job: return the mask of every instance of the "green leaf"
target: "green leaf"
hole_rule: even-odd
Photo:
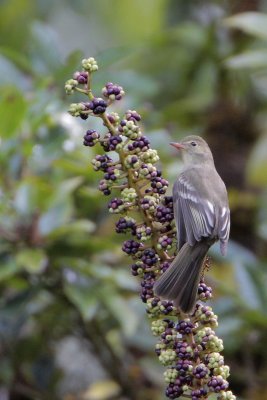
[[[28,272],[33,273],[37,273],[42,272],[47,260],[46,256],[43,250],[39,249],[33,249],[27,248],[29,249],[24,249],[18,252],[15,258],[18,266],[27,270]]]
[[[55,31],[49,26],[39,21],[32,22],[31,31],[32,31],[31,44],[32,52],[34,56],[33,61],[33,65],[36,73],[46,73],[55,71],[62,66],[60,54],[59,49],[59,41]]]
[[[250,184],[263,186],[264,188],[267,184],[267,173],[266,175],[267,167],[267,160],[266,156],[267,140],[267,134],[264,134],[258,141],[251,154],[247,166],[247,177]]]
[[[50,239],[55,239],[65,235],[72,235],[70,234],[76,235],[80,233],[88,234],[92,233],[95,229],[95,225],[92,221],[88,220],[78,220],[73,222],[66,225],[61,226],[53,230],[53,231],[50,236]]]
[[[64,286],[64,290],[66,294],[71,301],[78,309],[82,315],[85,320],[91,320],[95,315],[97,310],[98,302],[95,291],[92,287],[88,287],[88,285],[84,286],[77,283],[66,283]]]
[[[20,270],[20,266],[16,263],[14,259],[10,260],[8,260],[8,261],[1,264],[0,267],[0,282],[4,281],[9,278],[13,276],[15,274]]]
[[[30,74],[32,73],[31,63],[29,58],[23,53],[12,48],[8,47],[1,46],[0,49],[0,53],[2,54],[14,64],[18,68],[22,71],[27,73]]]
[[[246,69],[265,68],[267,65],[267,52],[266,48],[261,50],[248,51],[237,55],[236,55],[225,60],[225,64],[228,68],[235,69]]]
[[[16,86],[17,89],[24,90],[28,89],[32,85],[20,69],[13,64],[9,59],[0,54],[0,84],[2,87],[6,86],[15,87]],[[14,86],[14,82],[16,82],[15,86]]]
[[[224,24],[229,27],[239,29],[246,33],[254,36],[258,38],[266,40],[267,38],[267,15],[259,12],[246,12],[244,13],[240,13],[225,19]]]
[[[39,230],[41,234],[45,236],[49,234],[69,221],[72,213],[72,208],[71,204],[67,201],[66,202],[62,202],[62,204],[58,204],[57,206],[51,208],[45,213],[40,217],[38,224]]]
[[[58,186],[54,196],[53,197],[51,201],[51,204],[56,205],[65,201],[67,196],[68,196],[76,189],[80,186],[83,180],[83,178],[78,176],[73,178],[62,181]]]
[[[1,114],[0,123],[0,135],[4,138],[9,138],[13,136],[17,131],[20,127],[25,116],[27,108],[27,104],[21,92],[13,87],[6,87],[1,89],[0,100],[0,116]]]
[[[139,316],[137,312],[131,307],[127,301],[121,297],[117,295],[116,291],[108,285],[102,285],[98,292],[100,295],[101,299],[105,304],[105,305],[118,321],[122,328],[123,333],[130,338],[136,331],[139,323]]]

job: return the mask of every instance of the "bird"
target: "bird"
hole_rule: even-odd
[[[226,255],[230,229],[230,211],[226,186],[216,170],[212,153],[206,141],[200,136],[191,135],[184,138],[178,143],[169,143],[180,152],[183,163],[183,167],[173,186],[173,198],[174,218],[177,230],[177,254],[169,267],[154,284],[154,294],[162,299],[173,300],[174,305],[185,314],[189,314],[193,312],[196,302],[198,287],[204,262],[209,249],[215,242],[219,241],[221,254]]]

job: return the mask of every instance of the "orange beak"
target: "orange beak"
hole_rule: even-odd
[[[172,142],[169,144],[179,150],[184,149],[186,148],[182,145],[183,144]]]

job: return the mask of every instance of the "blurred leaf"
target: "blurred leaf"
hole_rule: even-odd
[[[266,175],[267,167],[267,160],[266,156],[267,140],[267,134],[264,134],[259,140],[254,147],[250,155],[247,166],[247,176],[248,180],[251,184],[258,185],[264,187],[267,183],[267,173]]]
[[[27,78],[22,71],[18,68],[7,58],[2,55],[1,54],[1,49],[0,52],[0,85],[2,86],[6,86],[15,87],[18,89],[23,90],[29,89],[31,85],[30,81]],[[14,82],[16,82],[16,85],[14,86]]]
[[[49,202],[50,207],[46,213],[42,214],[38,222],[39,230],[42,235],[48,235],[56,229],[70,222],[70,219],[72,215],[73,207],[71,203],[69,196],[82,182],[83,178],[79,177],[74,177],[76,178],[67,179],[58,185],[53,195],[50,199]]]
[[[51,200],[51,204],[57,205],[56,204],[66,200],[66,197],[79,187],[83,180],[83,178],[79,176],[75,176],[74,178],[66,179],[59,183],[59,184],[52,199]]]
[[[48,73],[56,70],[62,65],[61,60],[59,49],[59,45],[58,38],[55,31],[49,26],[39,21],[36,21],[32,23],[31,30],[32,30],[31,41],[31,49],[33,56],[33,66],[35,70],[39,75],[43,73],[47,74]]]
[[[17,130],[21,125],[26,113],[27,108],[27,104],[22,93],[18,91],[15,87],[7,87],[1,89],[0,98],[0,116],[1,114],[0,123],[0,136],[5,138],[9,138],[15,134]]]
[[[21,71],[28,73],[32,73],[31,63],[29,58],[24,54],[12,48],[3,46],[1,47],[0,48],[0,54],[2,54],[15,65],[19,69],[18,73],[21,74]]]
[[[253,50],[242,53],[238,55],[233,56],[225,60],[225,65],[230,68],[233,69],[242,69],[246,68],[250,69],[261,68],[266,68],[267,64],[267,49],[264,49],[260,50]]]
[[[119,396],[121,390],[119,386],[116,382],[109,380],[102,380],[97,382],[93,383],[87,391],[83,393],[81,399],[84,400],[107,400],[111,399],[118,398],[117,396]]]
[[[256,309],[260,307],[260,302],[257,289],[251,279],[250,272],[238,259],[235,259],[233,263],[235,272],[236,280],[238,287],[239,294],[242,299],[244,303],[249,308]],[[253,273],[256,273],[255,268]]]
[[[17,212],[22,215],[32,215],[32,214],[47,208],[47,205],[50,200],[53,193],[53,188],[50,182],[42,176],[27,176],[20,182],[15,192],[14,199],[14,206]]]
[[[66,225],[54,229],[50,236],[50,239],[53,239],[61,237],[61,236],[73,234],[74,235],[81,233],[82,234],[88,234],[92,233],[95,229],[95,225],[92,221],[86,220],[77,220],[75,221],[70,223]]]
[[[127,336],[132,336],[136,330],[139,323],[139,316],[128,303],[121,297],[117,295],[116,291],[109,286],[106,285],[99,288],[100,299],[101,298],[107,308],[111,311],[114,316],[119,322],[122,328],[123,333]]]
[[[33,273],[41,273],[46,264],[47,260],[44,250],[40,249],[33,249],[27,248],[29,249],[24,249],[18,252],[15,258],[18,265],[18,266],[23,268],[27,270],[28,272]]]
[[[64,285],[64,291],[73,304],[74,303],[85,320],[91,320],[95,316],[97,309],[98,305],[98,301],[95,293],[95,289],[89,286],[86,286],[75,283],[70,284],[69,282]]]
[[[13,259],[1,263],[0,270],[0,282],[1,282],[9,278],[20,270],[20,268],[18,264],[16,263],[14,259]]]
[[[246,310],[243,315],[243,318],[248,326],[254,326],[254,330],[257,326],[258,327],[266,329],[267,328],[267,324],[266,313],[263,314],[263,313],[258,310]]]
[[[244,13],[237,14],[227,18],[224,20],[224,24],[229,27],[239,29],[246,33],[257,37],[266,40],[267,38],[267,15],[259,12],[246,12]]]
[[[49,209],[46,213],[42,214],[38,222],[38,226],[40,234],[45,236],[49,234],[69,221],[72,214],[72,206],[66,201],[67,202],[62,202],[62,204],[58,204],[58,205]]]

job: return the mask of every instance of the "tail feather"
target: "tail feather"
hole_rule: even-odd
[[[159,279],[155,284],[154,287],[155,294],[166,299],[173,300],[176,307],[186,313],[190,313],[195,305],[199,280],[202,267],[204,260],[211,243],[205,241],[201,241],[192,246],[187,243],[185,243],[177,255],[168,269]]]

